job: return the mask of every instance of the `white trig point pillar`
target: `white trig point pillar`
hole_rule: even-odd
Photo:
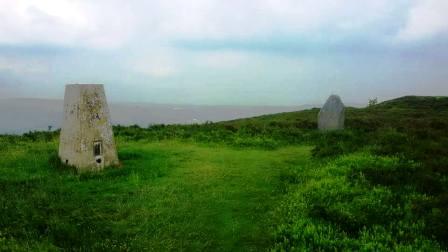
[[[64,164],[70,165],[76,167],[78,171],[92,171],[101,170],[106,166],[118,165],[118,158],[115,146],[109,111],[103,85],[101,84],[66,84],[64,102],[64,118],[60,136],[59,153],[59,157]]]

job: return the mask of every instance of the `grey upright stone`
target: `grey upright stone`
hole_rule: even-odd
[[[318,128],[321,130],[339,130],[344,129],[345,113],[345,109],[340,97],[336,95],[331,95],[327,100],[323,107],[321,109],[318,116]]]

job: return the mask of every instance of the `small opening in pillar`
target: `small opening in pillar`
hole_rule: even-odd
[[[94,144],[93,148],[94,154],[94,156],[98,156],[102,155],[102,142],[100,141],[95,141]]]

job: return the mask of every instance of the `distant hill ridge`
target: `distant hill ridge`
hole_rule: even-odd
[[[448,97],[442,96],[406,96],[385,101],[373,106],[361,108],[357,108],[346,106],[346,128],[353,128],[377,127],[386,125],[395,126],[405,123],[404,121],[419,121],[431,118],[431,120],[448,120]],[[304,128],[313,129],[317,128],[317,116],[320,108],[311,108],[306,110],[263,115],[249,118],[238,119],[229,121],[221,122],[221,124],[239,127],[245,125],[278,125],[282,127]]]
[[[381,108],[394,108],[415,109],[434,109],[439,110],[448,109],[448,96],[406,96],[398,98],[382,102],[374,107]]]

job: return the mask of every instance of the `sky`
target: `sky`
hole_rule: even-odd
[[[373,98],[384,100],[405,95],[448,95],[448,0],[216,0],[6,0],[0,0],[0,98],[27,97],[63,99],[65,83],[104,83],[108,99],[117,102],[142,102],[174,104],[221,105],[287,105],[320,104],[331,94],[339,94],[347,103],[364,103]]]

